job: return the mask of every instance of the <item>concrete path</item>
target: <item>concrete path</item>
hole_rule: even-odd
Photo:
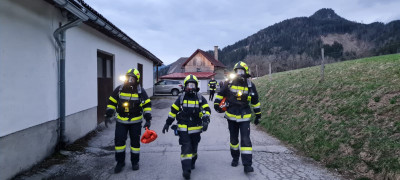
[[[89,141],[89,146],[85,148],[85,152],[61,152],[68,155],[68,160],[63,164],[54,165],[49,168],[29,173],[27,175],[19,176],[18,179],[113,179],[182,179],[182,172],[180,160],[180,147],[178,143],[178,137],[171,131],[163,135],[161,131],[170,110],[170,107],[177,97],[164,96],[157,97],[152,101],[153,105],[153,119],[151,129],[155,130],[158,134],[158,139],[150,144],[141,144],[140,171],[132,171],[129,152],[127,151],[126,165],[121,173],[117,174],[113,174],[113,169],[115,165],[114,156],[114,137],[115,123],[110,127],[101,131]],[[229,148],[229,133],[227,127],[227,121],[223,118],[223,114],[219,114],[212,110],[211,121],[208,131],[202,134],[202,138],[199,146],[198,159],[196,165],[196,169],[192,171],[191,179],[228,179],[232,180],[251,179],[342,179],[343,178],[326,170],[308,158],[300,157],[296,155],[289,149],[283,145],[276,139],[270,136],[253,125],[251,127],[251,138],[253,145],[253,166],[256,172],[247,174],[243,173],[243,166],[233,167],[230,166],[231,158]],[[129,150],[129,139],[127,140],[127,149]],[[213,107],[212,102],[209,102],[210,107]]]

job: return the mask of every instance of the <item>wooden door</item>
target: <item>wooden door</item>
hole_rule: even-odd
[[[101,52],[97,52],[97,57],[98,77],[97,81],[98,87],[98,97],[97,118],[97,122],[98,124],[104,121],[104,117],[105,111],[107,107],[108,100],[113,91],[113,55],[108,54]]]

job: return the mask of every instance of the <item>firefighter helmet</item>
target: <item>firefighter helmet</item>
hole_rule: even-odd
[[[187,76],[186,77],[184,80],[184,85],[185,89],[191,91],[189,90],[193,90],[197,91],[199,90],[198,87],[198,80],[196,76],[191,74]],[[194,84],[194,87],[191,85]]]
[[[133,68],[134,69],[129,69],[126,74],[127,78],[128,81],[129,79],[129,77],[134,77],[138,83],[140,79],[140,73],[137,69]]]
[[[249,75],[249,69],[246,63],[245,63],[241,61],[237,62],[239,63],[236,63],[233,70],[234,70],[236,73],[237,69],[242,69],[244,70],[246,75]]]

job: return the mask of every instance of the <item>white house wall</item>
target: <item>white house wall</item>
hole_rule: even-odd
[[[148,89],[153,87],[153,62],[136,53],[132,50],[86,25],[82,25],[76,28],[73,28],[67,31],[66,64],[66,95],[67,99],[66,104],[66,114],[72,114],[82,110],[97,106],[97,51],[100,50],[114,55],[114,88],[122,83],[119,79],[119,75],[123,75],[131,68],[137,68],[137,64],[139,63],[143,64],[143,88]]]
[[[54,30],[58,27],[59,11],[49,4],[42,0],[31,3],[27,0],[1,0],[0,3],[0,91],[0,137],[24,129],[58,118],[58,99],[57,74],[58,70],[57,65],[54,45],[53,34]]]
[[[0,57],[0,132],[0,137],[58,118],[58,72],[53,34],[62,19],[59,10],[42,0],[31,1],[27,0],[2,0],[0,8]],[[120,84],[118,78],[120,74],[125,74],[128,68],[136,68],[138,63],[143,64],[143,87],[148,90],[153,87],[153,62],[136,53],[112,39],[81,23],[80,26],[67,30],[66,61],[66,115],[68,115],[97,106],[97,49],[115,54],[114,69],[114,87]]]
[[[16,174],[31,167],[53,153],[54,148],[57,142],[57,119],[59,114],[58,109],[58,70],[54,45],[53,34],[54,30],[58,27],[58,23],[61,19],[59,10],[42,0],[31,1],[29,0],[1,0],[0,3],[0,148],[0,179],[7,179],[11,178]]]
[[[52,153],[57,142],[59,109],[58,92],[58,65],[56,61],[56,51],[53,33],[59,26],[59,22],[66,23],[65,19],[61,17],[61,11],[43,0],[0,0],[0,7],[0,151],[0,179],[7,179],[39,162]],[[97,122],[97,50],[101,50],[109,53],[114,54],[114,87],[120,84],[118,78],[120,74],[124,74],[130,68],[136,68],[138,62],[143,64],[143,81],[144,88],[151,92],[153,79],[153,63],[142,56],[84,24],[66,31],[66,135],[70,143],[96,128]]]

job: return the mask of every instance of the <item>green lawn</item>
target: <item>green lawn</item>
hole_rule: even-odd
[[[320,66],[273,74],[271,82],[266,75],[254,81],[260,97],[262,112],[262,120],[261,125],[271,134],[295,147],[316,160],[323,162],[327,167],[337,169],[343,173],[352,175],[357,178],[367,177],[373,179],[400,177],[400,54],[367,58],[325,65],[325,81],[320,83]]]

